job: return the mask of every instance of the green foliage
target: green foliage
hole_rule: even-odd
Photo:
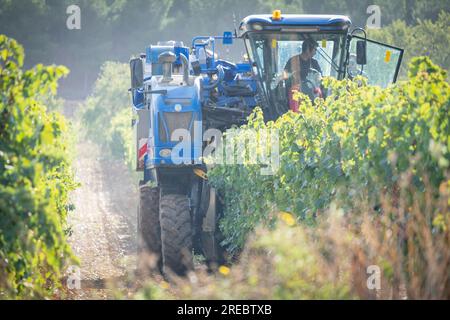
[[[82,120],[86,128],[88,137],[100,145],[105,156],[111,155],[120,159],[124,159],[130,166],[134,157],[134,150],[135,146],[133,138],[133,131],[131,125],[131,117],[130,98],[127,93],[129,86],[129,65],[116,62],[106,62],[102,67],[101,72],[96,82],[92,93],[85,102],[82,109]]]
[[[328,0],[326,1],[304,1],[304,8],[307,13],[313,13],[330,14],[330,13],[347,15],[351,18],[354,25],[360,27],[365,27],[367,18],[372,14],[367,12],[367,8],[371,5],[375,5],[379,6],[381,15],[381,26],[383,29],[396,20],[402,20],[408,25],[415,25],[417,19],[425,19],[436,20],[440,11],[450,11],[450,6],[449,2],[445,0],[398,0],[394,1],[388,0]]]
[[[195,276],[190,277],[196,281],[182,280],[172,283],[168,283],[164,281],[148,283],[135,298],[140,299],[277,299],[285,300],[294,299],[351,299],[357,296],[350,292],[349,270],[338,273],[333,267],[329,267],[317,250],[317,246],[312,237],[312,231],[300,226],[289,225],[280,221],[273,230],[258,228],[253,235],[237,263],[230,267],[220,266],[215,274],[209,275],[196,270]]]
[[[307,224],[313,224],[333,200],[338,200],[344,209],[349,209],[358,200],[367,198],[374,207],[381,194],[398,191],[398,177],[409,168],[413,169],[413,183],[419,188],[424,188],[422,177],[428,176],[433,186],[439,186],[450,163],[450,88],[446,80],[446,73],[427,58],[415,58],[411,63],[409,80],[383,89],[366,85],[363,79],[337,81],[331,78],[327,79],[325,85],[331,88],[332,92],[326,100],[316,99],[314,106],[307,97],[299,94],[300,102],[299,113],[287,113],[274,122],[264,123],[261,111],[257,109],[243,129],[277,129],[279,134],[280,168],[274,175],[260,175],[260,165],[217,165],[208,172],[210,182],[224,194],[225,214],[221,222],[221,228],[225,236],[225,242],[231,251],[242,247],[250,230],[260,223],[271,224],[271,212],[288,211]],[[259,156],[266,151],[259,149],[255,139],[248,147]],[[246,137],[242,135],[236,135],[237,142],[244,145]],[[237,128],[227,131],[230,136]]]
[[[143,299],[343,299],[448,299],[450,295],[449,269],[450,265],[450,214],[449,210],[450,179],[437,186],[428,184],[425,192],[409,182],[412,176],[410,169],[400,177],[401,185],[398,195],[386,195],[379,198],[382,214],[374,214],[370,203],[366,200],[356,202],[351,210],[346,211],[332,203],[315,227],[308,227],[296,222],[291,214],[284,212],[275,215],[276,225],[272,229],[258,227],[249,238],[237,262],[230,266],[220,266],[216,273],[205,273],[198,267],[186,278],[170,282],[162,281],[150,281],[135,298]],[[368,289],[367,284],[373,271],[369,271],[368,266],[380,268],[380,289]],[[404,201],[412,194],[415,201]]]
[[[73,180],[68,158],[67,125],[62,116],[56,113],[49,113],[40,101],[43,96],[56,93],[58,79],[68,74],[68,69],[61,66],[47,66],[38,65],[29,71],[22,71],[24,55],[23,48],[14,40],[0,34],[0,202],[0,298],[14,297],[33,298],[49,295],[59,282],[64,264],[71,256],[71,251],[66,242],[65,227],[65,219],[70,208],[68,194],[76,186]]]

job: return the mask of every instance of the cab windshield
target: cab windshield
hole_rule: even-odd
[[[256,63],[254,71],[260,80],[265,97],[270,105],[278,109],[277,115],[287,112],[289,89],[295,84],[296,78],[299,83],[300,90],[314,98],[311,87],[321,85],[313,82],[320,81],[321,77],[330,76],[340,79],[344,77],[344,70],[343,66],[344,58],[346,33],[266,33],[251,32],[245,39],[246,46],[251,61]],[[310,59],[300,60],[304,41],[315,44],[316,48],[315,53]]]

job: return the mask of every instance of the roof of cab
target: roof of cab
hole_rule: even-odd
[[[347,16],[339,15],[321,15],[299,14],[282,14],[280,20],[273,20],[272,15],[268,14],[263,14],[259,15],[250,15],[243,19],[240,25],[240,30],[244,33],[250,29],[245,26],[251,25],[249,24],[259,23],[266,26],[288,26],[292,27],[297,26],[312,26],[335,27],[340,30],[348,28],[351,24],[351,20]]]

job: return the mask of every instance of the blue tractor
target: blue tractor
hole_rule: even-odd
[[[221,36],[194,37],[190,48],[177,41],[161,42],[146,48],[146,52],[130,61],[132,103],[137,114],[136,129],[136,156],[137,170],[143,172],[143,178],[140,183],[140,200],[138,212],[138,229],[140,250],[151,252],[157,257],[158,267],[164,272],[184,273],[193,267],[192,252],[202,253],[211,266],[221,263],[222,256],[220,231],[217,224],[221,214],[221,205],[215,190],[209,186],[206,173],[207,169],[202,160],[202,151],[215,141],[206,134],[211,128],[223,131],[233,125],[244,124],[248,116],[256,106],[262,107],[266,120],[273,120],[290,110],[296,111],[295,101],[291,98],[293,90],[300,90],[312,98],[326,97],[327,93],[320,83],[322,76],[330,76],[339,79],[361,75],[365,76],[370,84],[385,87],[396,80],[404,50],[367,39],[363,29],[352,29],[350,20],[347,16],[329,15],[282,15],[278,9],[271,14],[247,16],[240,24],[239,29],[234,32],[226,32]],[[248,55],[243,62],[237,63],[221,59],[216,51],[217,44],[232,46],[237,41],[243,41]],[[315,44],[313,52],[315,63],[306,67],[299,59],[299,68],[286,69],[286,65],[301,55],[305,48],[304,42]]]

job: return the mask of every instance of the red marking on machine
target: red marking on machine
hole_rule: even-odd
[[[148,139],[147,138],[143,138],[139,140],[138,157],[138,166],[139,168],[143,168],[144,166],[144,158],[147,152],[147,143]]]

